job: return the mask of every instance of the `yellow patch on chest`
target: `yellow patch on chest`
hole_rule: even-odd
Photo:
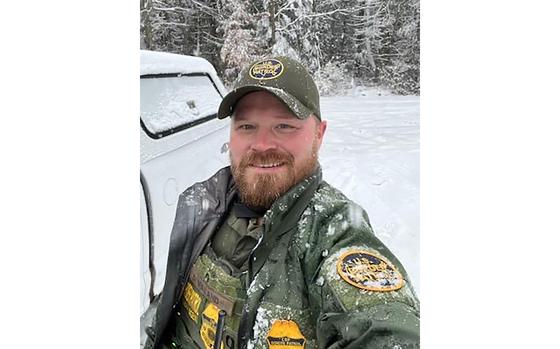
[[[304,348],[306,340],[302,334],[296,322],[289,320],[275,320],[268,333],[267,338],[269,349],[299,349]]]
[[[201,338],[205,345],[205,349],[212,349],[214,344],[219,313],[218,307],[212,303],[209,303],[203,313],[202,319],[202,323],[200,331]],[[223,349],[224,346],[222,342],[221,349]]]

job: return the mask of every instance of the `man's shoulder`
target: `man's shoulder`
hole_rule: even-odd
[[[367,240],[374,234],[366,211],[359,205],[350,199],[338,189],[326,182],[322,181],[306,209],[301,216],[298,226],[300,233],[300,242],[314,241],[315,244],[321,245],[325,245],[333,244],[343,236],[356,236],[367,235]]]
[[[217,205],[219,201],[225,200],[226,196],[233,188],[233,183],[230,166],[219,169],[214,175],[203,181],[194,183],[194,184],[184,190],[180,195],[178,201],[179,206],[187,206],[199,204],[202,204],[203,208],[207,208],[206,206],[212,207]],[[205,206],[203,201],[207,201]]]
[[[231,184],[231,171],[229,166],[217,170],[217,172],[207,179],[193,184],[185,189],[181,194],[181,196],[191,195],[194,193],[206,192],[209,190],[226,187]]]
[[[333,214],[339,213],[345,215],[350,215],[357,211],[364,212],[363,208],[355,202],[350,199],[340,190],[334,187],[327,182],[323,180],[319,186],[319,187],[312,199],[310,203],[315,213],[332,217]]]

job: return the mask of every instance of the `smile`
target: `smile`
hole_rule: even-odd
[[[253,164],[250,166],[261,168],[271,168],[278,167],[283,165],[283,163],[275,163],[271,164]]]

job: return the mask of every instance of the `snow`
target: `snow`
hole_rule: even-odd
[[[257,310],[256,320],[253,329],[253,337],[258,339],[259,338],[265,338],[269,329],[271,325],[271,311],[260,307]],[[250,340],[248,344],[248,349],[254,346],[254,341]]]
[[[161,74],[171,74],[180,73],[185,74],[201,72],[205,72],[209,74],[215,73],[214,67],[205,59],[198,57],[174,54],[165,52],[161,52],[141,50],[141,55],[140,75]]]
[[[216,88],[221,92],[226,90],[211,63],[204,58],[191,56],[181,55],[164,52],[141,50],[140,55],[140,73],[141,77],[146,75],[163,74],[180,74],[182,75],[196,73],[201,73],[209,75],[214,83],[216,84]]]
[[[320,153],[324,179],[366,210],[375,233],[397,257],[406,268],[416,292],[419,294],[419,123],[419,96],[379,96],[378,90],[361,91],[354,96],[321,97],[321,112],[324,120],[328,122],[327,129]]]

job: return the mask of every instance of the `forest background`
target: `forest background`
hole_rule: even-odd
[[[140,0],[140,48],[203,57],[214,65],[227,87],[235,80],[241,68],[256,59],[270,55],[284,55],[301,61],[313,74],[322,96],[347,94],[359,87],[374,87],[393,94],[406,95],[420,95],[420,25],[419,0],[162,0]]]

